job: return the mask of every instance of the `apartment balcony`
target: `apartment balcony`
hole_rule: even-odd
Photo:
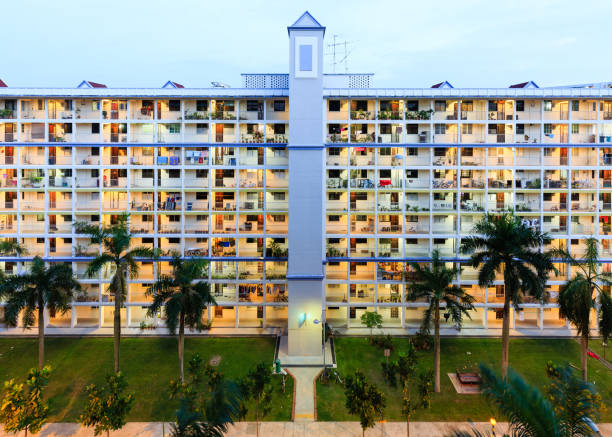
[[[206,178],[190,177],[186,177],[184,180],[184,184],[185,188],[208,188],[209,185],[207,176]]]
[[[236,157],[233,155],[224,155],[222,156],[217,156],[211,157],[211,161],[212,165],[219,166],[236,166]]]
[[[348,134],[328,134],[326,137],[326,143],[335,143],[333,144],[340,143],[348,143],[349,139]]]
[[[402,233],[402,228],[403,228],[401,224],[394,224],[391,222],[379,221],[378,226],[378,231],[376,231],[380,234],[398,234]]]
[[[178,143],[182,141],[181,134],[179,133],[174,133],[158,132],[158,143]]]
[[[567,144],[569,141],[569,137],[567,133],[552,133],[548,134],[545,134],[542,142],[546,144]]]
[[[568,157],[566,156],[544,156],[543,166],[567,166],[568,164]]]
[[[379,177],[376,184],[378,188],[389,189],[401,189],[403,180],[401,178],[393,177],[389,178],[383,177]]]
[[[23,178],[22,177],[20,186],[23,188],[32,188],[37,189],[44,188],[46,184],[45,183],[45,179],[44,181],[43,177],[37,176],[30,176],[32,177]]]
[[[480,212],[484,211],[484,202],[482,201],[470,200],[465,200],[467,201],[462,201],[460,204],[461,211],[470,212]]]
[[[99,201],[87,201],[79,199],[76,203],[76,210],[81,211],[95,211],[99,210],[100,206],[100,205]]]
[[[562,180],[545,178],[544,180],[543,187],[545,189],[567,189],[568,183],[567,185],[567,180]]]
[[[240,202],[239,206],[241,211],[258,211],[263,210],[264,206],[264,204],[263,200],[250,200],[248,201]]]
[[[209,118],[209,112],[207,111],[203,111],[191,110],[185,109],[184,120],[189,121],[204,120],[208,120]]]
[[[375,246],[360,245],[350,248],[350,258],[367,258],[376,256],[376,251]]]
[[[446,179],[433,179],[432,182],[433,189],[452,189],[456,188],[457,184],[458,183],[454,180]]]
[[[385,258],[400,258],[403,256],[401,248],[395,247],[385,244],[379,244],[377,256]],[[376,279],[385,280],[402,281],[403,272],[397,272],[386,270],[378,270],[382,275]]]
[[[543,210],[549,212],[567,211],[567,203],[565,202],[551,201],[544,201],[543,204]]]
[[[591,224],[571,223],[571,233],[573,234],[588,235],[592,235],[594,231],[594,229],[593,224]]]
[[[154,142],[155,141],[153,133],[140,133],[132,131],[130,135],[130,141],[136,143],[145,143],[149,144]]]
[[[132,220],[130,224],[130,229],[132,233],[137,234],[142,234],[149,235],[154,233],[154,225],[152,221],[148,222],[136,221]]]
[[[514,135],[512,134],[487,134],[487,137],[486,142],[489,143],[506,143],[510,144],[514,142]]]
[[[135,120],[153,120],[154,114],[154,110],[153,105],[144,105],[138,101],[130,101],[130,119]]]
[[[433,201],[433,206],[432,210],[435,211],[455,211],[456,209],[456,203],[452,201]]]
[[[571,185],[573,189],[584,189],[586,190],[591,189],[595,189],[596,187],[596,181],[591,179],[588,179],[584,178],[586,179],[576,180],[572,181]]]
[[[107,179],[105,176],[103,183],[103,187],[106,188],[127,188],[127,178],[113,178]]]
[[[435,120],[456,120],[458,119],[458,115],[457,111],[434,111],[433,114],[432,119]]]
[[[405,256],[408,258],[429,257],[430,253],[428,244],[422,243],[417,244],[406,244],[405,249]]]
[[[447,134],[434,134],[433,137],[433,143],[440,144],[448,144],[457,143],[457,136],[458,135],[449,133]],[[419,142],[421,142],[420,139],[419,137]],[[428,141],[423,141],[426,142]]]
[[[239,229],[238,229],[240,233],[247,233],[260,234],[264,233],[264,226],[258,223],[259,222],[253,222],[249,221],[247,222],[243,222],[239,224]]]
[[[365,155],[351,155],[350,160],[350,165],[356,167],[372,166],[375,164],[374,155],[373,153],[369,153]]]
[[[0,176],[0,187],[3,188],[13,188],[17,187],[18,183],[18,179],[16,178],[10,177],[6,177],[4,174],[5,178]]]
[[[180,223],[176,222],[174,223],[159,223],[158,226],[158,233],[163,234],[177,234],[181,232],[181,227]]]
[[[115,156],[104,155],[102,159],[102,164],[105,165],[116,165],[123,166],[127,165],[127,156],[123,155]]]
[[[401,120],[403,116],[403,111],[382,110],[377,112],[377,114],[376,118],[379,120]]]
[[[267,220],[266,225],[266,232],[269,234],[286,235],[288,232],[288,219],[285,215],[285,220],[286,221],[277,223],[273,221]]]
[[[236,188],[236,182],[234,178],[218,178],[220,179],[215,179],[214,186],[216,188]]]
[[[433,223],[432,228],[432,233],[437,234],[455,234],[457,231],[457,229],[455,221],[452,221],[452,223]]]
[[[448,155],[438,156],[434,156],[433,161],[433,165],[436,166],[452,166],[457,165],[457,159],[456,155],[452,154],[446,154]]]
[[[595,212],[597,208],[596,207],[596,202],[583,201],[580,201],[576,202],[571,202],[571,209],[572,211],[581,212]]]
[[[465,178],[461,178],[461,188],[466,189],[484,189],[485,187],[485,183],[482,178],[475,178],[471,179]]]
[[[66,200],[54,201],[50,200],[49,203],[49,209],[53,210],[68,211],[72,210],[72,201],[70,200]]]
[[[17,232],[17,224],[13,222],[8,222],[4,220],[0,222],[0,234],[13,234]]]
[[[379,202],[378,205],[378,211],[401,211],[402,207],[402,203],[400,202]]]
[[[45,225],[44,221],[42,222],[35,223],[29,222],[24,222],[20,224],[20,232],[26,234],[45,234]]]
[[[103,136],[103,142],[106,143],[126,143],[128,138],[127,133],[113,134],[115,133],[111,134],[104,133]]]
[[[72,234],[73,229],[72,228],[72,223],[68,222],[68,223],[50,224],[49,227],[49,233],[60,234]]]
[[[135,198],[133,198],[133,199],[130,203],[130,210],[133,211],[153,211],[153,207],[154,205],[152,201],[147,201],[139,200]]]
[[[236,111],[222,110],[217,110],[212,112],[211,113],[211,119],[216,120],[236,120]]]
[[[201,221],[197,223],[185,223],[185,228],[184,232],[187,234],[204,234],[208,233],[209,226],[207,221]]]
[[[289,184],[288,178],[272,177],[268,176],[266,179],[266,188],[288,188]]]
[[[373,111],[353,110],[355,111],[350,111],[350,116],[351,120],[374,120],[376,115],[375,111]],[[401,116],[400,114],[400,118],[401,120]],[[342,118],[345,119],[347,118]]]
[[[49,176],[48,181],[48,186],[50,187],[63,188],[72,188],[74,184],[73,183],[73,178],[71,177],[57,177]]]
[[[186,201],[186,211],[208,211],[209,206],[209,202],[206,200],[193,200],[191,201]]]
[[[212,209],[216,211],[235,211],[236,209],[236,202],[233,200],[227,199],[222,200],[224,201],[217,201],[213,203]]]
[[[3,142],[13,142],[17,141],[17,135],[12,132],[6,132],[2,133],[0,130],[0,143]],[[2,126],[2,124],[0,124],[0,129]]]
[[[405,227],[404,232],[408,234],[428,234],[430,229],[428,221],[426,222],[411,222],[407,221]]]
[[[31,107],[22,107],[21,113],[20,115],[22,119],[34,119],[41,120],[45,119],[45,111],[44,109],[38,110]]]
[[[55,246],[57,247],[51,246],[49,248],[49,255],[52,257],[67,257],[72,256],[72,246],[68,245],[61,245],[59,246]]]
[[[269,211],[288,211],[288,201],[266,200],[266,209]]]
[[[48,141],[52,143],[57,143],[72,142],[73,138],[72,134],[68,133],[60,133],[56,134],[52,133],[49,133]]]
[[[461,113],[461,120],[474,121],[484,121],[489,119],[488,116],[488,111],[476,110],[470,111],[462,110]]]
[[[569,120],[569,111],[567,110],[560,110],[556,109],[558,110],[543,111],[543,120]]]

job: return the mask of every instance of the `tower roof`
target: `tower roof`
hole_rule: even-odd
[[[325,33],[325,27],[320,24],[307,10],[290,26],[288,26],[288,31],[293,30],[323,30]]]

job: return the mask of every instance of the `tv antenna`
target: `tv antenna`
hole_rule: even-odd
[[[345,73],[348,73],[348,58],[352,50],[348,47],[354,43],[346,40],[337,42],[337,40],[340,35],[334,33],[332,43],[326,45],[330,50],[326,55],[332,57],[332,72],[336,74],[336,66],[339,65],[344,64]]]

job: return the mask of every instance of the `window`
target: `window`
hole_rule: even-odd
[[[434,148],[434,156],[439,157],[445,157],[447,152],[447,148],[443,148],[437,147],[439,148]]]
[[[180,175],[181,171],[177,169],[173,169],[171,170],[167,170],[168,178],[180,178]]]
[[[525,101],[523,100],[517,100],[516,103],[516,111],[519,112],[524,112],[525,108]]]
[[[338,215],[332,215],[328,216],[328,221],[331,222],[339,222],[340,220],[340,216]]]
[[[313,46],[308,44],[300,44],[299,47],[299,61],[300,71],[312,71],[312,62]]]
[[[473,148],[469,147],[464,147],[462,151],[462,156],[469,157],[473,157]]]
[[[418,178],[418,170],[410,169],[412,170],[406,170],[406,178],[409,179]]]
[[[275,193],[271,193],[274,200],[277,201],[281,201],[285,200],[285,193],[283,192],[273,192]]]
[[[545,135],[552,134],[552,124],[547,123],[545,124],[544,125],[544,133]]]
[[[418,111],[419,109],[417,100],[409,100],[407,101],[406,102],[406,110],[409,111]]]
[[[328,103],[328,108],[329,112],[339,112],[341,107],[341,103],[340,100],[329,100]]]
[[[332,200],[332,201],[336,200],[340,200],[341,198],[341,194],[343,193],[335,192],[331,192],[329,193],[328,194],[328,200]]]
[[[204,178],[204,179],[208,177],[208,171],[206,170],[201,169],[197,169],[196,172],[196,178]],[[198,194],[200,194],[199,192]]]
[[[93,178],[98,178],[99,176],[99,169],[92,169],[90,173],[90,177]]]
[[[523,124],[516,124],[516,134],[524,134],[525,132],[525,125]]]
[[[180,222],[180,215],[168,215],[167,217],[169,222]]]
[[[552,111],[552,101],[550,100],[544,100],[543,103],[544,111]]]
[[[274,222],[284,222],[286,221],[286,217],[283,215],[273,215],[272,217]]]
[[[99,134],[100,132],[100,124],[98,123],[92,123],[91,126],[91,133],[94,134]]]
[[[208,111],[208,101],[206,100],[197,100],[196,103],[196,111]]]
[[[466,135],[467,134],[471,135],[473,130],[473,125],[471,124],[462,124],[462,134]]]
[[[462,111],[466,111],[470,112],[473,111],[473,101],[468,100],[461,102],[461,107]]]
[[[285,133],[285,124],[274,124],[274,128],[273,126],[275,136],[277,134],[284,135]]]
[[[446,134],[446,125],[444,124],[435,124],[434,126],[435,130],[435,134]]]
[[[285,101],[283,100],[275,100],[273,103],[273,108],[274,112],[285,112]]]
[[[169,105],[168,103],[169,111],[175,112],[180,111],[181,103],[180,105],[180,100],[169,100]]]
[[[207,200],[208,197],[208,193],[206,192],[196,192],[196,200]]]
[[[392,132],[392,126],[389,124],[382,124],[379,126],[380,130],[380,134],[383,135],[390,135]]]
[[[488,101],[488,111],[497,112],[498,110],[498,102],[496,101]]]
[[[340,129],[340,125],[338,124],[329,124],[328,127],[328,133],[331,134],[340,134],[341,130]]]
[[[328,148],[328,155],[331,156],[340,156],[341,154],[341,148],[334,147],[332,148]]]
[[[247,100],[246,105],[246,109],[249,112],[255,112],[259,111],[260,105],[258,101],[256,100]]]
[[[196,126],[196,134],[201,134],[199,135],[206,134],[208,129],[208,124],[201,123],[197,123]]]
[[[434,106],[434,110],[438,112],[445,112],[446,110],[446,101],[444,100],[436,100]]]
[[[552,201],[553,199],[553,193],[544,193],[543,196],[543,200],[546,201]]]
[[[577,100],[572,100],[571,103],[571,110],[574,111],[579,111],[579,101]]]
[[[577,124],[572,124],[572,134],[579,134],[579,125]]]
[[[154,176],[154,170],[152,169],[142,169],[141,172],[141,177],[144,178],[153,178]]]
[[[168,130],[169,134],[180,134],[180,124],[169,124],[168,126]]]
[[[409,147],[411,148],[407,148],[407,155],[410,156],[418,156],[418,149],[413,147]]]
[[[406,133],[409,135],[417,135],[418,133],[418,125],[416,124],[407,124],[406,127]]]
[[[351,102],[351,106],[355,108],[352,110],[359,111],[364,111],[364,112],[368,111],[368,107],[367,100],[357,100]]]

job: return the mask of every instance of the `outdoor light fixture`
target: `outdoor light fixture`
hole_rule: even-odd
[[[304,325],[306,321],[307,317],[307,314],[305,313],[301,313],[298,318],[298,322],[300,327]]]
[[[494,437],[495,435],[495,430],[496,420],[494,418],[490,418],[490,423],[492,427],[492,433]]]

